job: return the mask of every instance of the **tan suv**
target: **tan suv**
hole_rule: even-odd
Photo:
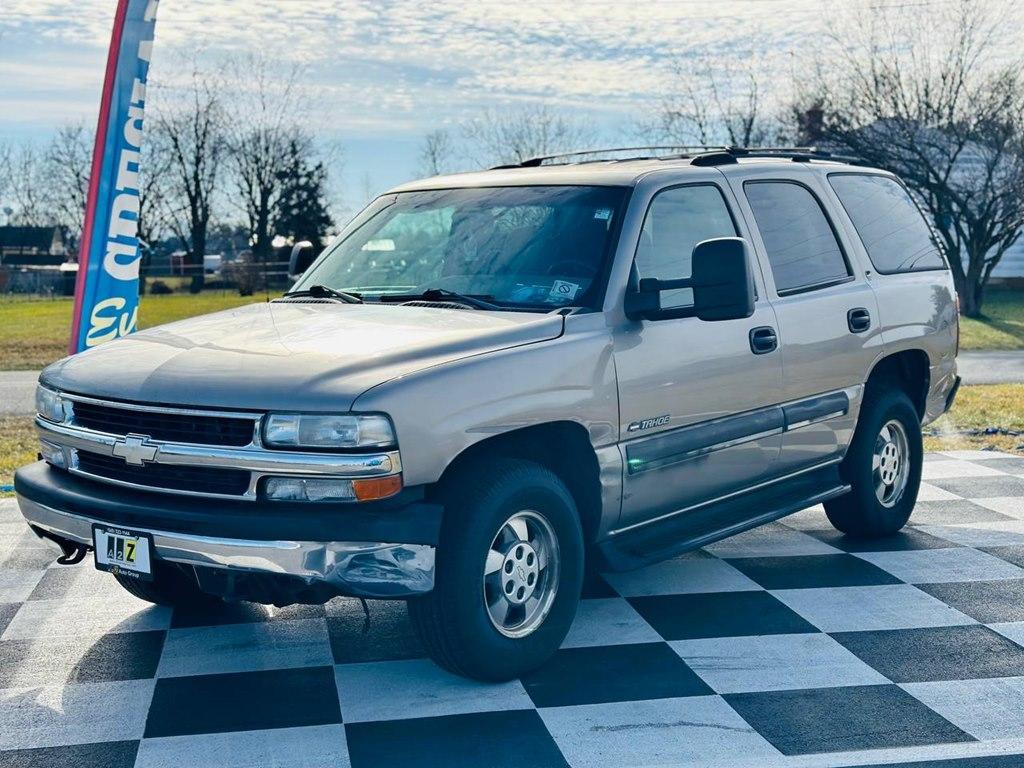
[[[16,488],[23,515],[36,532],[60,543],[67,563],[94,552],[94,562],[140,598],[171,605],[216,597],[279,604],[325,601],[336,595],[405,599],[422,642],[443,667],[482,679],[509,679],[539,665],[558,648],[575,615],[585,568],[629,569],[700,546],[820,502],[837,528],[855,537],[888,535],[905,525],[916,500],[922,461],[921,425],[947,410],[955,394],[958,320],[951,274],[910,194],[893,175],[808,151],[717,149],[667,157],[545,157],[518,166],[420,181],[397,188],[372,202],[311,265],[299,247],[292,262],[302,277],[284,298],[146,330],[56,363],[42,372],[37,401],[42,460],[17,472]]]

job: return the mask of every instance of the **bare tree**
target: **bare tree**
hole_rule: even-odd
[[[56,222],[67,230],[69,247],[74,249],[80,237],[84,221],[91,170],[94,139],[94,133],[80,124],[68,124],[60,127],[48,146],[44,158],[46,181],[43,196],[47,201],[49,223]]]
[[[947,253],[965,316],[980,316],[986,283],[1005,252],[1017,241],[1024,226],[1024,58],[1002,61],[995,58],[995,41],[1008,20],[996,5],[960,0],[952,6],[929,8],[929,24],[922,24],[919,16],[878,5],[843,35],[838,72],[817,83],[825,136],[870,163],[895,171],[910,185],[926,210]]]
[[[440,175],[451,171],[454,149],[450,133],[442,128],[427,133],[424,137],[421,145],[418,172],[420,176],[427,177]]]
[[[252,56],[232,64],[231,130],[228,135],[229,154],[233,178],[237,193],[236,199],[245,217],[250,233],[255,260],[266,264],[272,251],[272,223],[284,186],[282,171],[288,165],[290,156],[295,152],[305,155],[312,154],[312,139],[302,127],[305,112],[298,86],[300,72],[298,67],[280,71],[272,69],[265,58]]]
[[[476,118],[462,124],[462,133],[467,143],[468,160],[479,166],[518,163],[531,158],[559,152],[587,149],[594,141],[596,131],[589,122],[556,112],[545,105],[499,111],[487,110]]]
[[[213,214],[225,149],[225,116],[220,96],[222,85],[194,70],[191,83],[185,96],[155,111],[152,135],[148,144],[147,157],[155,167],[147,174],[140,202],[140,220],[150,238],[157,222],[152,217],[162,215],[186,251],[186,264],[191,275],[191,292],[202,290],[204,279],[203,266],[209,228]],[[166,184],[161,184],[162,172],[166,167]],[[158,200],[162,214],[154,213]]]
[[[12,151],[9,162],[10,196],[13,212],[10,218],[13,224],[32,226],[43,226],[52,222],[49,212],[49,202],[47,198],[46,164],[45,157],[34,143],[25,142]]]
[[[748,147],[788,143],[791,139],[788,121],[780,115],[778,77],[767,88],[762,81],[763,73],[772,69],[761,55],[755,53],[739,64],[724,63],[720,57],[710,55],[675,59],[672,66],[673,76],[671,89],[662,99],[660,107],[652,123],[640,126],[640,131],[656,142],[680,145],[726,145]]]

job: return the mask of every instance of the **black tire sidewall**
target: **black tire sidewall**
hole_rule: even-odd
[[[866,398],[856,435],[844,464],[844,473],[853,487],[852,495],[863,518],[863,527],[867,531],[880,533],[895,532],[906,524],[916,503],[923,465],[923,446],[920,419],[908,396],[900,389],[890,389]],[[898,420],[903,427],[908,440],[910,473],[901,499],[892,507],[884,507],[875,494],[872,465],[875,442],[883,425],[892,420]]]
[[[554,474],[540,466],[517,461],[515,466],[498,484],[478,488],[478,492],[454,501],[446,513],[438,555],[434,597],[441,601],[451,620],[446,629],[454,635],[461,652],[459,662],[472,676],[504,680],[539,665],[558,648],[575,615],[582,586],[584,556],[582,534],[577,511],[571,495]],[[525,637],[510,638],[498,631],[491,622],[483,597],[483,575],[487,553],[496,534],[507,519],[521,510],[532,510],[548,520],[558,541],[559,555],[559,584],[553,606],[541,626]]]

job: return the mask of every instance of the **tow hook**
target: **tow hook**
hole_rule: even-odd
[[[78,564],[84,559],[90,550],[88,547],[82,544],[59,537],[35,526],[31,527],[38,537],[55,542],[60,548],[63,554],[57,558],[56,563],[60,565],[65,565],[69,566]]]

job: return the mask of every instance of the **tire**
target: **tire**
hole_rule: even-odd
[[[508,681],[540,666],[556,652],[569,629],[578,607],[583,580],[584,546],[579,516],[573,498],[559,478],[549,470],[532,462],[504,459],[478,464],[461,473],[448,487],[458,490],[448,493],[438,549],[433,592],[407,601],[414,629],[432,658],[443,668],[460,675],[486,681]]]
[[[920,418],[907,394],[894,383],[867,391],[855,434],[841,468],[844,479],[853,486],[851,492],[824,504],[827,517],[836,529],[849,535],[864,538],[876,538],[896,533],[907,523],[916,502],[921,478],[923,451]]]
[[[155,562],[152,582],[116,574],[112,574],[119,585],[135,597],[158,605],[171,606],[181,606],[212,603],[215,599],[200,590],[194,576],[191,576],[179,568]]]

